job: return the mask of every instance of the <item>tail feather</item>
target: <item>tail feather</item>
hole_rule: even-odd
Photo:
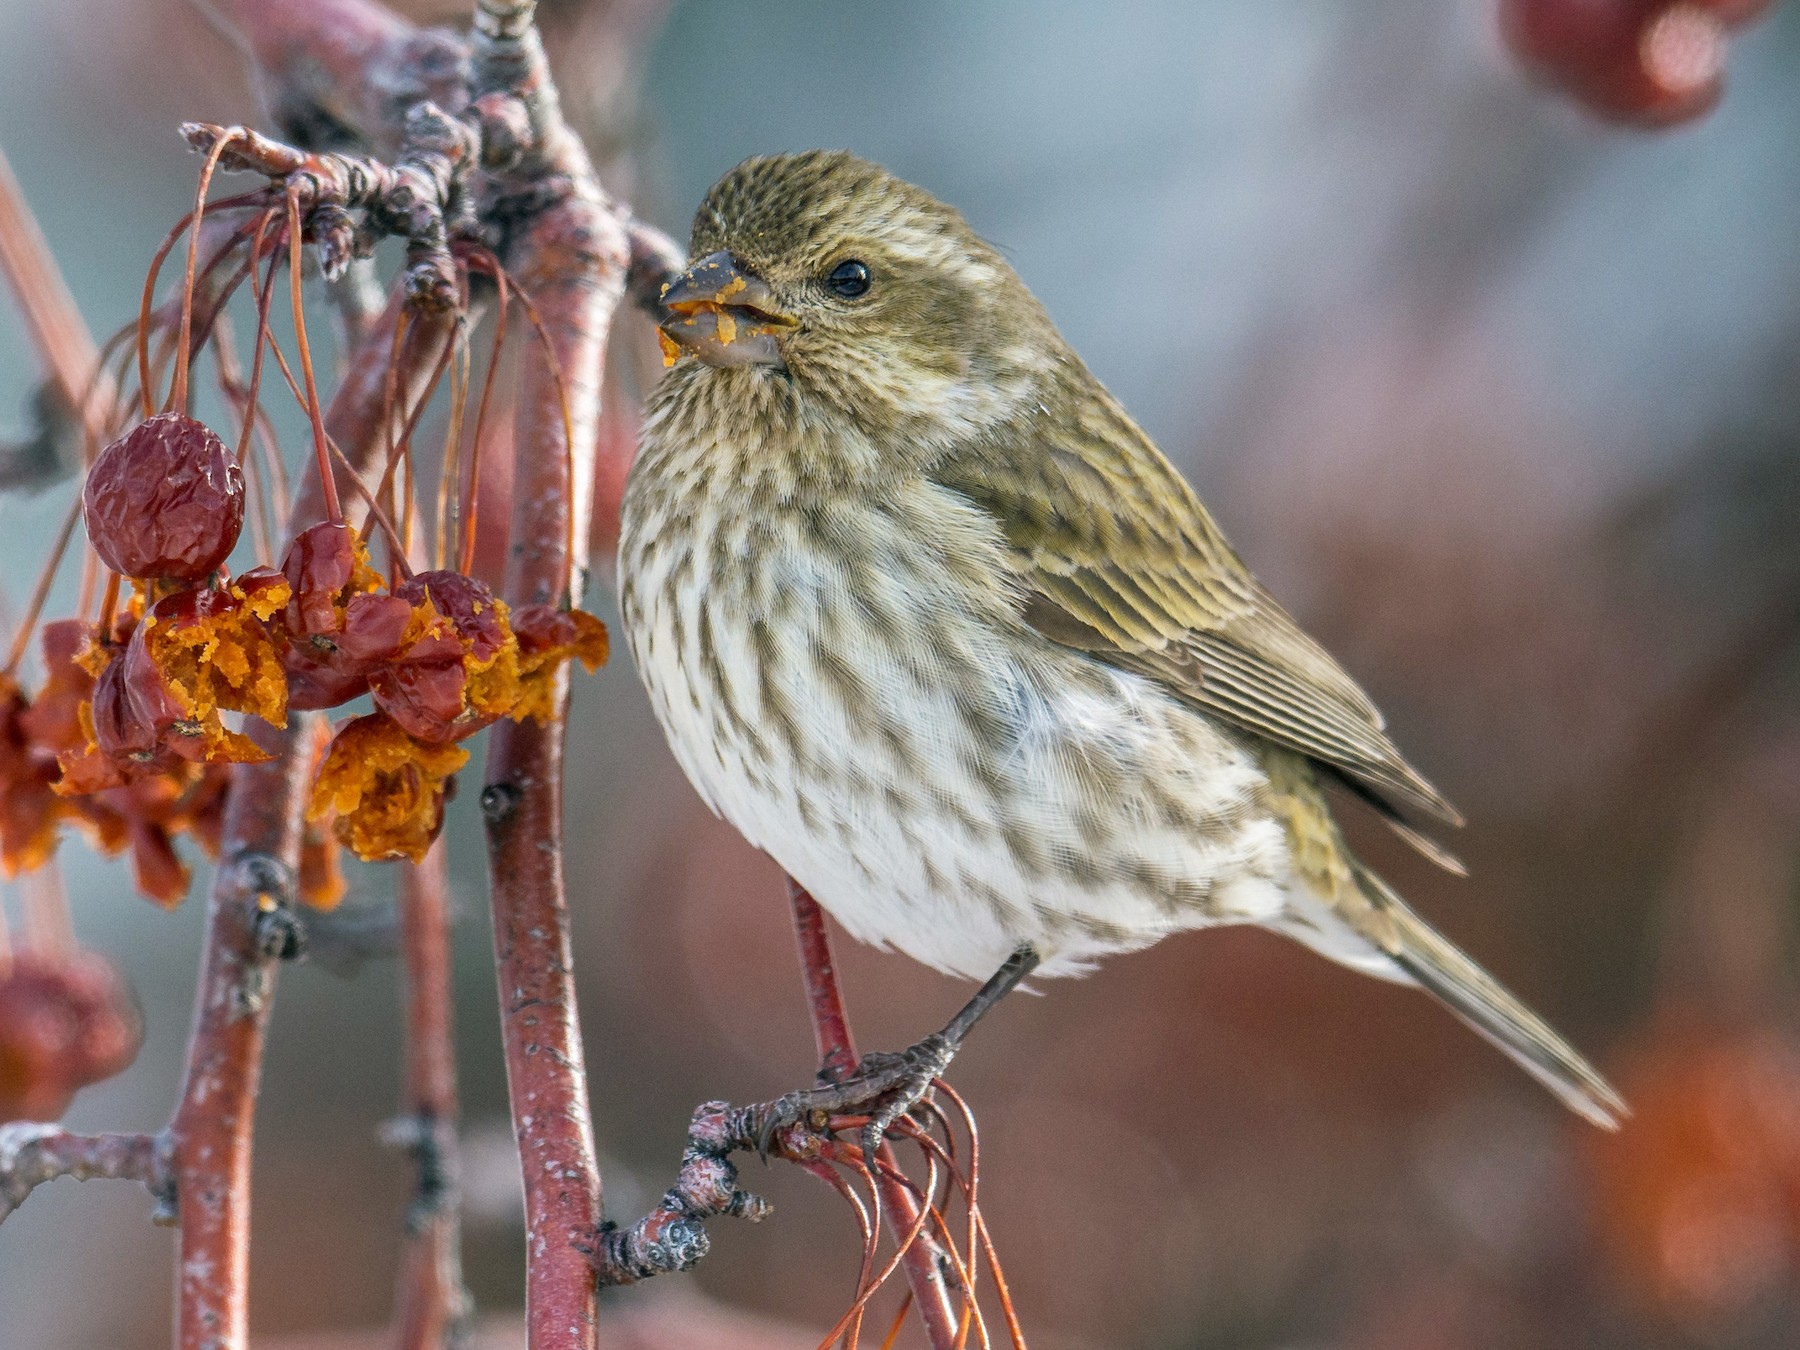
[[[1631,1112],[1621,1097],[1577,1051],[1467,956],[1410,909],[1386,883],[1358,863],[1355,877],[1386,922],[1383,947],[1403,971],[1581,1116],[1600,1127],[1614,1131]]]

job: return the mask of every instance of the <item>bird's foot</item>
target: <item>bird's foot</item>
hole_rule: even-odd
[[[759,1148],[765,1155],[774,1132],[807,1120],[822,1128],[827,1117],[846,1115],[866,1115],[869,1119],[860,1136],[864,1155],[872,1170],[876,1153],[887,1131],[927,1095],[934,1080],[947,1069],[958,1047],[941,1032],[930,1035],[908,1049],[898,1052],[877,1052],[864,1056],[850,1073],[837,1080],[787,1094],[759,1108]]]

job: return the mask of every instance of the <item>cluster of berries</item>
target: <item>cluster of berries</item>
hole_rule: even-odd
[[[102,451],[85,480],[83,507],[90,540],[101,561],[131,584],[131,595],[94,625],[66,619],[42,627],[45,684],[31,699],[12,679],[0,688],[0,862],[10,876],[47,860],[64,822],[84,827],[103,851],[130,851],[138,888],[165,905],[180,901],[189,881],[171,841],[184,832],[216,850],[227,766],[271,758],[252,736],[225,726],[223,714],[242,714],[282,728],[291,712],[334,708],[367,694],[374,710],[340,727],[319,763],[310,803],[303,899],[328,907],[342,894],[334,854],[340,843],[364,859],[421,858],[441,827],[447,781],[469,758],[459,742],[500,718],[548,717],[558,670],[573,658],[592,671],[607,658],[607,632],[592,615],[538,604],[512,612],[483,582],[456,571],[397,572],[391,584],[372,566],[363,539],[344,520],[328,519],[298,532],[279,567],[256,567],[234,577],[223,568],[245,519],[245,484],[235,457],[206,425],[167,411],[143,421]]]

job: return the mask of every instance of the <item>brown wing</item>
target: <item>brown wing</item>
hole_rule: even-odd
[[[1047,637],[1158,681],[1195,706],[1333,769],[1381,805],[1460,825],[1461,815],[1401,755],[1384,733],[1382,717],[1364,692],[1272,599],[1238,558],[1187,483],[1109,395],[1099,394],[1065,416],[1047,413],[1019,438],[997,438],[950,454],[933,470],[933,478],[993,514],[1011,548],[1010,557],[1027,594],[1026,619]]]

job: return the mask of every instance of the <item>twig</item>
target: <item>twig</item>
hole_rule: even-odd
[[[633,220],[628,223],[630,262],[626,287],[634,303],[653,318],[661,318],[664,312],[660,298],[668,283],[686,266],[686,252],[678,243],[661,231],[640,221]]]
[[[83,1181],[102,1178],[136,1180],[158,1190],[162,1179],[157,1136],[139,1133],[75,1134],[53,1125],[31,1122],[15,1122],[0,1126],[0,1222],[18,1208],[35,1187],[64,1176]]]
[[[3,153],[0,153],[0,271],[4,271],[33,342],[64,408],[72,411],[82,407],[98,364],[98,350]],[[102,409],[110,404],[109,390],[103,393],[88,406]]]
[[[394,1331],[395,1350],[442,1350],[466,1320],[472,1308],[462,1278],[460,1249],[457,1080],[454,1042],[448,874],[443,841],[439,840],[421,864],[401,864],[397,890],[405,977],[406,1057],[405,1115],[390,1124],[383,1137],[408,1149],[417,1167],[416,1195],[407,1220],[409,1241],[404,1255]]]
[[[752,1108],[732,1108],[727,1102],[705,1102],[695,1110],[676,1182],[665,1194],[657,1208],[627,1228],[605,1225],[594,1258],[594,1272],[601,1286],[628,1285],[657,1275],[688,1270],[707,1254],[711,1244],[703,1222],[715,1216],[738,1217],[756,1223],[773,1212],[768,1201],[741,1188],[730,1154],[758,1148],[758,1124]],[[770,1150],[795,1162],[816,1159],[820,1136],[802,1135],[799,1128],[779,1133]]]

